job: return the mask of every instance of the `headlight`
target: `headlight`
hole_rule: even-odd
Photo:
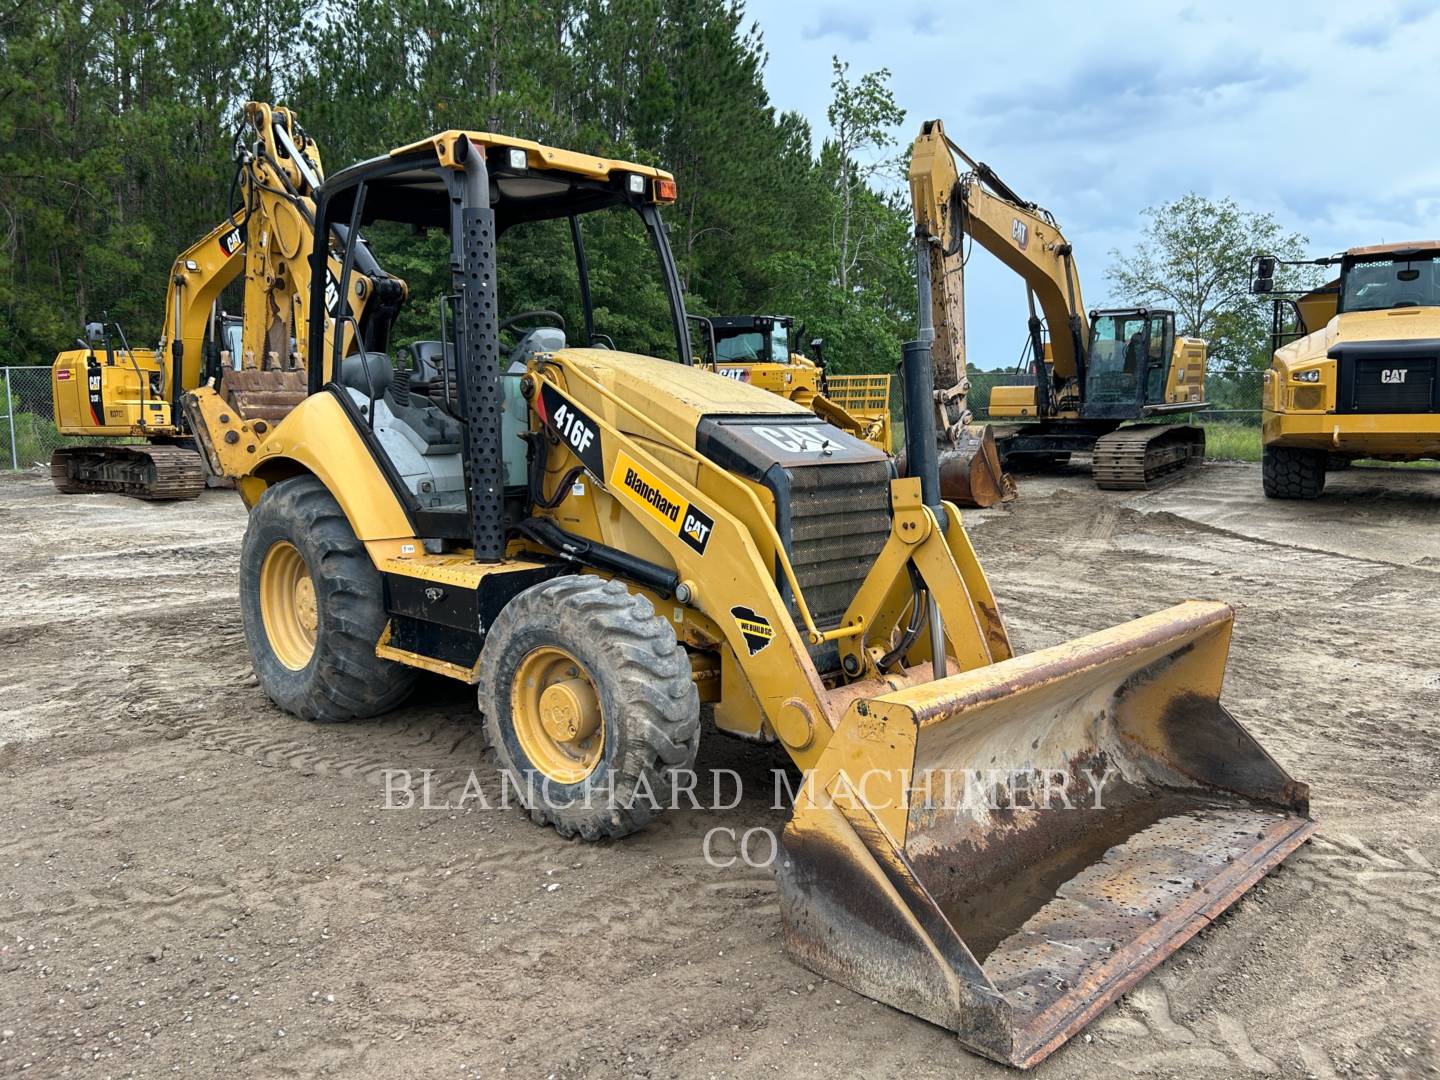
[[[508,164],[510,169],[515,170],[523,170],[527,168],[528,164],[526,151],[518,148],[511,148],[508,152]]]
[[[643,195],[645,190],[645,178],[639,174],[629,174],[627,178],[627,186],[630,193],[636,195]]]
[[[1321,374],[1320,370],[1312,368],[1292,373],[1292,377],[1296,382],[1313,383],[1319,383]]]

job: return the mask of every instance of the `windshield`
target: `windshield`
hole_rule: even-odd
[[[1137,376],[1147,365],[1147,319],[1138,313],[1126,316],[1104,315],[1097,317],[1092,324],[1091,348],[1088,360],[1088,398],[1091,402],[1109,404],[1135,401],[1137,394]]]
[[[760,331],[741,332],[716,341],[716,358],[722,362],[754,362],[763,358],[765,346],[765,337]]]
[[[1417,257],[1389,255],[1347,261],[1342,273],[1340,312],[1385,310],[1395,308],[1440,305],[1440,253],[1426,253]]]
[[[790,356],[789,329],[785,323],[776,321],[769,332],[767,350],[767,334],[761,329],[743,331],[733,330],[717,330],[716,359],[720,362],[787,362]]]

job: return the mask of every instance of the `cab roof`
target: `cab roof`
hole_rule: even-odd
[[[1440,251],[1440,240],[1431,240],[1427,241],[1416,241],[1364,246],[1347,249],[1344,253],[1345,258],[1370,256],[1412,251]]]
[[[433,149],[441,165],[453,166],[456,160],[454,149],[457,142],[466,138],[480,146],[525,150],[528,167],[564,171],[596,179],[608,179],[613,173],[638,173],[651,178],[674,179],[671,173],[654,167],[616,159],[610,159],[547,146],[535,141],[487,132],[464,129],[451,129],[391,150],[390,157],[397,157],[429,148]]]

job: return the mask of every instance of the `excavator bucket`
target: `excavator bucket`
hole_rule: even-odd
[[[963,1046],[1001,1062],[1027,1068],[1045,1058],[1293,851],[1312,831],[1306,786],[1291,779],[1218,702],[1233,615],[1224,603],[1191,602],[1057,647],[851,702],[815,768],[807,776],[784,834],[779,877],[786,948],[795,960],[834,981],[956,1032]]]
[[[1010,475],[1003,472],[994,436],[988,425],[965,425],[955,445],[942,447],[939,454],[941,497],[959,506],[985,508],[1014,498],[1016,493],[1014,481]]]

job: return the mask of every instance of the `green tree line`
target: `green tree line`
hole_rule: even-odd
[[[233,136],[240,106],[251,98],[291,106],[320,146],[329,171],[448,128],[487,129],[578,150],[658,165],[676,174],[680,200],[665,215],[692,313],[794,314],[842,371],[890,370],[913,317],[908,206],[885,188],[877,171],[904,116],[891,97],[885,71],[854,76],[836,60],[828,131],[815,133],[800,115],[775,109],[764,87],[767,45],[740,3],[717,0],[401,0],[364,6],[324,0],[62,0],[50,5],[0,0],[0,364],[45,364],[103,311],[123,323],[132,342],[153,341],[160,331],[166,275],[175,256],[230,209]],[[545,256],[517,257],[501,284],[544,294]],[[587,240],[593,261],[626,274],[627,237],[605,234]],[[612,305],[640,305],[617,280]]]

